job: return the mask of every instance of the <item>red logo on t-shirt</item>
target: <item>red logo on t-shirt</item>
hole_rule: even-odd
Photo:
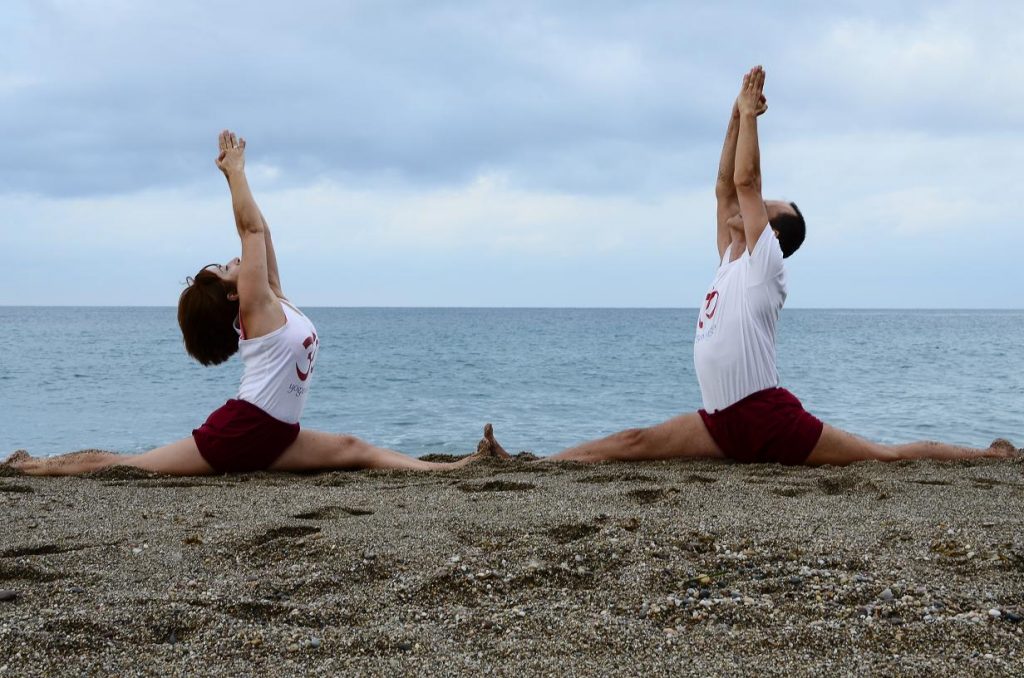
[[[300,381],[306,381],[312,372],[318,347],[318,339],[315,332],[303,341],[303,347],[308,350],[307,357],[308,363],[305,372],[296,363],[296,372]]]
[[[717,290],[711,290],[713,291],[706,296],[706,303],[702,313],[704,317],[699,320],[699,329],[702,329],[704,325],[704,319],[711,319],[714,315],[717,309],[719,294]]]

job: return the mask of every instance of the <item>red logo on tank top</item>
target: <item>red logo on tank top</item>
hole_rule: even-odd
[[[308,363],[305,372],[296,363],[296,372],[300,381],[306,381],[312,372],[318,347],[318,339],[315,332],[303,341],[303,347],[308,350],[307,357]]]
[[[703,316],[699,321],[698,329],[703,329],[705,318],[709,320],[713,317],[717,309],[719,294],[718,290],[711,290],[713,291],[706,296],[706,303],[702,312]]]

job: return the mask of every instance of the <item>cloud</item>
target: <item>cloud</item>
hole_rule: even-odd
[[[250,139],[249,175],[268,218],[286,233],[279,246],[324,268],[340,258],[371,281],[381,265],[422,277],[415,294],[396,285],[384,294],[367,289],[335,298],[313,282],[323,272],[298,271],[295,279],[321,303],[543,303],[681,303],[657,287],[703,288],[713,215],[711,189],[728,112],[743,70],[758,61],[767,65],[770,111],[760,126],[766,193],[797,201],[810,221],[810,246],[830,263],[822,270],[810,260],[792,261],[793,274],[814,273],[812,297],[791,294],[791,304],[872,304],[883,298],[865,284],[860,302],[841,276],[855,276],[865,256],[894,266],[923,252],[974,278],[990,264],[988,237],[1010,252],[1022,242],[1014,204],[1024,102],[1014,79],[1024,68],[1019,51],[1024,8],[1017,3],[762,3],[450,2],[144,3],[17,0],[5,5],[0,58],[0,245],[6,260],[0,286],[10,289],[14,269],[36,281],[39,304],[67,299],[71,289],[30,268],[55,263],[75,279],[75,299],[121,299],[116,303],[164,303],[161,288],[140,282],[133,290],[89,286],[89,267],[124,261],[134,275],[174,279],[236,249],[223,183],[212,164],[216,131],[231,125]],[[941,305],[956,295],[956,280],[935,287],[920,268],[921,305]],[[468,289],[457,275],[445,283],[435,272],[442,267],[473,270],[486,281]],[[532,271],[529,285],[489,278],[486,271]],[[630,274],[617,286],[607,281],[618,260]],[[862,248],[882,239],[884,255]],[[998,305],[1020,304],[1008,290]]]

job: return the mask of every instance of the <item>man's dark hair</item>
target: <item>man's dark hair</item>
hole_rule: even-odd
[[[234,321],[239,311],[239,301],[227,299],[227,293],[237,291],[205,266],[194,277],[189,279],[188,285],[180,295],[178,307],[178,320],[187,353],[205,366],[214,365],[224,362],[238,350],[239,335],[234,328]]]
[[[795,203],[791,202],[790,205],[796,214],[783,213],[770,220],[770,226],[778,232],[778,239],[785,259],[796,251],[804,241],[806,233],[805,221],[799,209]]]

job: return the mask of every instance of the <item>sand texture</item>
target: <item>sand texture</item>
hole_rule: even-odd
[[[874,464],[822,469],[716,463],[654,463],[593,466],[484,462],[464,470],[430,474],[371,472],[167,479],[117,468],[88,478],[35,479],[0,470],[0,675],[240,676],[369,675],[663,675],[862,676],[1024,675],[1024,460]]]

